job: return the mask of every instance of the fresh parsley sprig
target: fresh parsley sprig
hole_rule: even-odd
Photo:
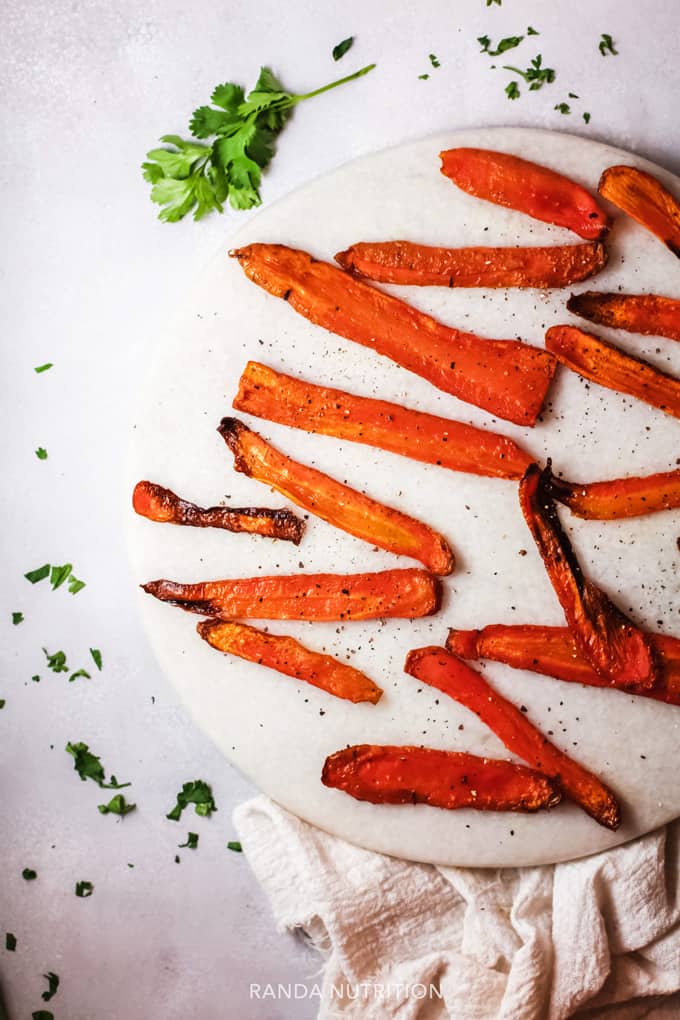
[[[529,91],[536,91],[542,88],[544,84],[549,84],[555,81],[555,71],[551,68],[543,67],[542,62],[542,55],[540,54],[531,60],[530,66],[523,70],[513,66],[504,65],[504,69],[512,72],[522,77],[529,86]]]
[[[144,178],[152,185],[151,199],[162,207],[158,218],[165,222],[176,222],[192,211],[196,221],[213,211],[222,212],[226,201],[235,209],[247,209],[261,204],[260,192],[261,172],[273,158],[276,140],[296,104],[361,77],[373,69],[376,64],[371,64],[358,71],[305,94],[287,93],[269,68],[263,67],[253,90],[246,96],[241,86],[230,82],[217,86],[211,95],[211,104],[195,109],[188,128],[195,139],[210,140],[207,144],[186,140],[177,135],[165,135],[160,139],[167,147],[150,150],[142,167]]]

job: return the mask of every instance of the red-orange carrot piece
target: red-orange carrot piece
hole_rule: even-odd
[[[233,532],[247,532],[290,541],[299,546],[305,526],[304,521],[287,509],[214,507],[204,508],[180,498],[170,490],[150,481],[141,481],[136,484],[133,494],[133,507],[136,513],[156,522],[201,527],[219,528]]]
[[[328,655],[308,649],[291,637],[265,633],[248,625],[212,619],[197,623],[197,633],[217,650],[254,662],[315,686],[334,696],[356,703],[363,702],[377,703],[383,692],[373,681],[360,671]]]
[[[604,387],[630,395],[660,409],[676,418],[680,418],[680,380],[663,372],[644,361],[626,353],[598,337],[571,326],[560,325],[549,328],[546,334],[546,347],[561,363],[582,376]]]
[[[612,685],[598,675],[581,655],[568,628],[530,625],[490,625],[478,630],[450,630],[446,646],[451,653],[468,660],[488,659],[565,681],[612,689]],[[680,706],[680,640],[666,635],[648,634],[659,664],[659,678],[652,688],[638,691],[640,695]],[[624,693],[637,693],[634,688],[627,688]]]
[[[609,168],[603,172],[599,184],[599,193],[659,238],[675,256],[680,257],[680,202],[652,175],[635,167],[620,165]]]
[[[342,790],[356,799],[377,804],[423,804],[446,809],[473,808],[479,810],[533,812],[540,809],[553,807],[562,798],[557,785],[543,774],[509,761],[488,759],[466,753],[410,746],[385,746],[364,744],[345,748],[325,758],[321,779],[325,786]]]
[[[275,488],[298,505],[344,531],[390,552],[418,559],[433,573],[444,575],[452,572],[455,561],[451,548],[443,537],[427,525],[397,510],[384,505],[317,470],[295,461],[275,449],[258,434],[236,419],[224,417],[218,429],[234,456],[235,470]]]
[[[507,748],[536,770],[554,779],[565,794],[579,805],[600,824],[612,830],[618,829],[620,822],[620,809],[614,794],[594,775],[554,746],[524,714],[494,690],[481,675],[460,659],[441,648],[427,647],[411,651],[407,656],[405,671],[419,680],[445,693],[473,712],[491,729]]]
[[[559,246],[446,248],[428,246],[405,241],[359,242],[334,256],[342,267],[355,275],[383,283],[424,286],[442,286],[452,288],[559,288],[590,278],[607,264],[607,250],[601,242]]]
[[[589,192],[575,182],[552,170],[510,154],[475,148],[456,148],[439,153],[442,160],[441,172],[463,190],[479,198],[520,211],[534,218],[569,229],[588,241],[604,238],[609,225],[609,218]]]
[[[383,618],[415,618],[432,615],[439,607],[439,587],[434,576],[420,569],[398,569],[379,572],[344,575],[332,574],[309,574],[268,576],[189,583],[182,583],[161,579],[142,585],[143,590],[161,600],[198,614],[225,619],[291,619],[321,621],[344,621]]]
[[[680,341],[680,300],[652,294],[644,294],[640,295],[587,291],[570,297],[567,303],[567,310],[594,323],[643,335],[661,336]]]
[[[648,688],[653,685],[658,675],[654,657],[648,638],[627,618],[595,584],[585,578],[570,542],[561,525],[551,493],[552,481],[550,466],[542,471],[534,464],[528,468],[519,486],[520,503],[524,516],[541,556],[549,578],[562,607],[568,627],[581,654],[601,677],[616,686]]]
[[[558,478],[553,478],[553,495],[580,518],[605,520],[635,517],[680,507],[680,468],[671,471],[658,473],[647,476],[616,479],[607,481],[580,484],[568,482]]]
[[[533,458],[509,437],[466,424],[410,409],[386,401],[363,397],[291,377],[262,364],[250,361],[242,374],[233,407],[240,411],[293,427],[373,446],[417,460],[454,470],[492,477],[520,479]]]
[[[449,327],[411,306],[302,251],[275,244],[254,244],[231,252],[249,278],[270,293],[287,301],[291,307],[310,321],[388,357],[446,392],[517,424],[533,426],[541,409],[555,369],[554,359],[544,351],[515,340],[489,340]]]

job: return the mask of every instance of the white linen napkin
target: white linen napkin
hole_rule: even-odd
[[[359,848],[302,821],[262,795],[236,808],[233,819],[249,863],[268,896],[279,930],[303,929],[326,959],[316,992],[320,1019],[401,1020],[561,1020],[574,1015],[621,1020],[680,1018],[680,820],[628,844],[570,863],[538,867],[498,869],[448,868],[407,862]]]

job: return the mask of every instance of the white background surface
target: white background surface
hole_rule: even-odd
[[[232,806],[253,792],[191,723],[153,660],[133,609],[122,527],[129,500],[121,484],[140,365],[189,282],[247,214],[232,213],[198,224],[161,225],[156,220],[137,166],[161,133],[184,130],[189,115],[221,80],[253,82],[260,63],[270,63],[290,89],[304,91],[376,59],[380,67],[362,81],[302,106],[281,138],[278,155],[262,189],[265,202],[356,155],[436,130],[488,124],[524,124],[586,132],[680,170],[676,125],[680,75],[677,57],[678,12],[673,0],[649,0],[642,9],[612,0],[571,7],[508,0],[487,10],[483,0],[418,4],[397,15],[394,2],[345,2],[319,14],[319,4],[261,2],[256,5],[108,2],[5,4],[0,57],[3,105],[2,184],[3,580],[0,598],[2,770],[0,935],[12,930],[19,940],[15,955],[0,949],[0,977],[10,1017],[26,1017],[41,1007],[42,973],[53,969],[63,982],[49,1009],[68,1020],[173,1020],[180,1017],[286,1020],[315,1015],[314,1002],[249,1002],[248,982],[311,982],[319,960],[291,938],[276,935],[264,900],[241,857],[226,851]],[[559,75],[554,85],[511,104],[502,92],[508,77],[477,52],[476,36],[521,34],[530,22],[543,34],[508,55],[523,66],[538,51]],[[80,783],[62,746],[69,740],[85,740],[120,779],[130,779],[138,811],[122,821],[96,813],[102,790]],[[187,815],[178,826],[164,819],[182,782],[199,776],[211,782],[220,811],[210,821]],[[103,650],[104,672],[73,685],[44,669],[41,647],[64,649],[73,665],[85,665],[90,645]],[[46,562],[70,562],[88,586],[77,596],[24,582],[23,572]],[[552,110],[571,90],[583,97],[571,107],[592,112],[591,125]],[[621,56],[602,59],[595,46],[602,31],[614,34]],[[357,44],[338,66],[329,57],[333,44],[353,33]],[[189,828],[200,833],[199,850],[174,852]],[[76,899],[72,889],[79,878],[96,884],[92,898]],[[20,879],[25,865],[40,873],[33,884]],[[33,365],[53,360],[53,370],[35,376]],[[430,69],[427,53],[435,51],[443,66]],[[24,611],[25,623],[12,628],[14,610]],[[50,452],[44,463],[32,452],[41,444]]]

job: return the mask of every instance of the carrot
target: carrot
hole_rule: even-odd
[[[554,358],[545,352],[515,340],[489,340],[449,327],[402,301],[378,290],[331,265],[315,259],[305,252],[274,244],[254,244],[231,252],[249,278],[273,295],[283,298],[292,308],[312,322],[384,355],[445,391],[501,417],[521,425],[533,425],[541,409],[555,369]]]
[[[451,653],[465,659],[488,659],[562,680],[597,687],[612,687],[609,683],[596,673],[581,655],[568,628],[528,625],[490,625],[478,630],[450,630],[446,646]],[[671,704],[680,705],[680,639],[660,634],[647,634],[659,663],[659,678],[652,687],[638,692],[633,688],[626,689],[625,693],[635,693]]]
[[[554,477],[552,485],[553,495],[580,518],[605,520],[635,517],[680,507],[680,468],[647,476],[625,478],[582,484],[572,483]]]
[[[410,409],[382,400],[357,396],[343,391],[317,385],[286,375],[260,363],[251,361],[246,365],[233,406],[237,410],[286,425],[376,447],[421,461],[454,470],[492,477],[520,479],[532,458],[509,437],[459,422]]]
[[[344,621],[383,618],[416,618],[431,615],[439,608],[439,588],[435,577],[419,568],[345,575],[331,574],[308,574],[268,576],[200,582],[187,584],[161,579],[142,585],[143,590],[157,598],[191,612],[222,619],[291,619],[321,621]]]
[[[442,163],[441,172],[460,188],[474,196],[524,213],[534,218],[569,229],[588,241],[604,238],[609,226],[609,218],[589,192],[573,181],[548,168],[509,154],[476,148],[456,148],[440,153]]]
[[[571,326],[559,325],[550,328],[546,334],[546,348],[551,351],[560,362],[584,377],[607,388],[633,396],[675,417],[680,418],[680,380],[659,370],[642,360],[626,354],[616,347],[593,335]]]
[[[567,303],[568,310],[594,323],[643,335],[661,336],[680,341],[680,301],[667,297],[651,294],[636,295],[587,291],[570,297]]]
[[[310,650],[291,637],[265,633],[247,625],[211,619],[197,623],[198,634],[218,651],[252,661],[321,689],[336,697],[356,703],[363,702],[378,703],[383,691],[362,672],[328,655]]]
[[[525,519],[535,541],[550,580],[562,607],[568,627],[581,654],[600,676],[614,686],[648,688],[656,681],[658,674],[650,641],[611,601],[600,588],[585,578],[570,542],[561,525],[551,494],[552,476],[549,464],[543,471],[535,464],[529,467],[519,486],[520,503]]]
[[[326,758],[321,776],[324,786],[340,789],[356,799],[377,804],[424,804],[449,810],[468,807],[480,810],[532,812],[540,809],[553,807],[562,798],[555,782],[540,773],[509,761],[488,759],[466,753],[411,746],[385,746],[364,744],[344,748]]]
[[[631,166],[618,165],[606,169],[601,176],[598,189],[600,194],[660,239],[673,254],[680,258],[680,203],[661,183],[657,178],[647,172]]]
[[[204,508],[180,498],[173,491],[148,481],[139,481],[135,487],[133,494],[133,507],[136,513],[156,522],[201,527],[213,527],[235,532],[247,532],[290,541],[299,546],[305,526],[304,522],[288,509],[212,507]]]
[[[419,559],[431,572],[443,575],[451,573],[454,566],[454,556],[446,540],[426,524],[386,506],[312,468],[295,461],[281,453],[237,419],[223,418],[218,429],[234,456],[234,465],[236,470],[275,488],[298,505],[344,531],[390,552]]]
[[[536,288],[554,288],[563,287],[592,277],[607,264],[607,250],[601,242],[554,246],[510,247],[476,247],[456,248],[432,247],[405,241],[357,243],[334,256],[342,267],[355,275],[383,283],[425,286],[504,288],[511,287]]]
[[[427,647],[411,651],[407,656],[405,671],[419,680],[445,693],[473,712],[491,729],[507,748],[536,770],[552,778],[567,796],[579,805],[600,824],[612,830],[618,829],[620,822],[620,809],[614,794],[595,776],[548,741],[541,731],[530,722],[526,715],[495,691],[480,674],[458,658],[442,648]]]

